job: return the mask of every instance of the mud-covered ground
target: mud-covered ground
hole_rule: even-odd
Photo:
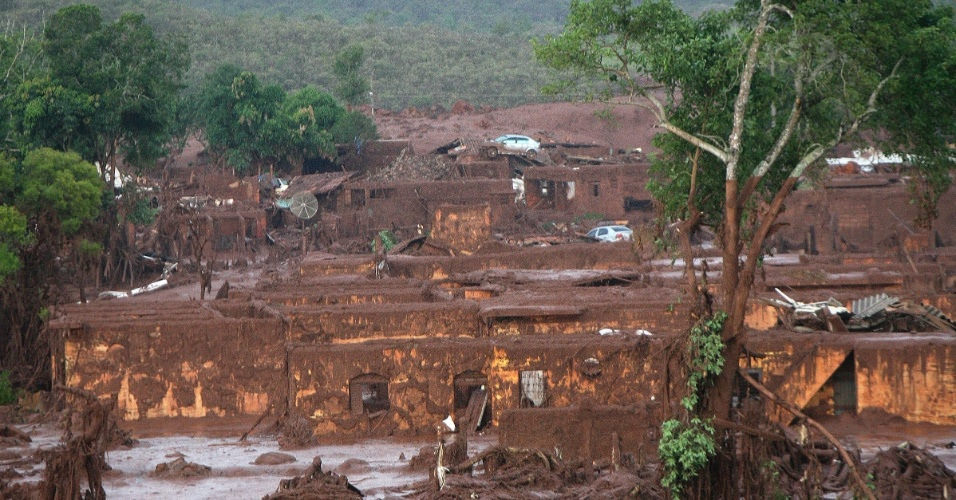
[[[368,498],[393,498],[411,495],[420,490],[428,477],[428,469],[411,467],[412,460],[422,448],[435,443],[428,440],[369,440],[348,444],[328,444],[293,450],[281,450],[274,435],[253,433],[243,442],[239,438],[251,425],[245,420],[217,420],[203,423],[161,419],[132,426],[135,445],[108,451],[106,459],[111,468],[103,477],[108,498],[133,499],[151,498],[232,499],[257,499],[275,492],[281,480],[302,475],[316,456],[322,458],[323,470],[343,475]],[[845,442],[860,446],[865,463],[880,451],[908,442],[937,456],[951,469],[956,469],[956,427],[908,423],[899,419],[877,415],[858,417],[827,417],[822,421]],[[4,447],[0,459],[0,469],[6,478],[17,475],[16,481],[32,482],[41,479],[43,464],[31,459],[39,450],[51,448],[59,442],[61,432],[53,423],[15,425],[16,429],[28,435],[32,441]],[[469,439],[469,456],[473,456],[497,444],[497,436],[492,433]],[[180,458],[195,467],[161,474],[157,472],[157,465],[171,463]],[[287,463],[278,463],[275,453],[286,454]],[[453,484],[470,481],[457,478]],[[257,459],[268,463],[256,465]],[[273,460],[262,460],[263,455]]]
[[[208,428],[194,422],[160,420],[134,426],[133,436],[137,441],[133,446],[116,448],[107,453],[107,462],[112,469],[103,474],[104,485],[108,498],[131,499],[157,498],[222,499],[257,499],[275,492],[281,480],[303,474],[316,456],[321,458],[324,470],[343,475],[369,499],[409,494],[413,485],[427,479],[428,470],[411,467],[410,462],[424,447],[436,444],[427,440],[370,440],[349,444],[330,444],[297,449],[280,449],[274,435],[250,435],[244,442],[239,439],[251,424],[243,419],[208,423]],[[32,458],[42,450],[50,449],[59,443],[62,432],[52,423],[13,426],[30,437],[32,442],[6,446],[0,454],[0,472],[15,481],[36,482],[41,479],[43,464]],[[469,440],[470,451],[475,454],[497,443],[496,436],[475,436]],[[195,466],[158,474],[157,466],[170,463],[180,458]],[[287,456],[288,463],[278,463],[276,452]],[[199,466],[209,467],[206,472]]]
[[[426,153],[457,138],[470,138],[489,139],[508,133],[528,135],[538,140],[548,141],[608,145],[618,148],[648,148],[656,132],[652,112],[639,106],[626,104],[580,103],[559,102],[555,103],[531,104],[516,107],[486,110],[478,109],[462,104],[446,112],[435,112],[408,110],[397,112],[376,112],[375,119],[380,136],[384,139],[408,139],[417,153]]]

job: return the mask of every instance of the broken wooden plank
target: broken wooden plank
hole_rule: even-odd
[[[536,305],[532,306],[490,306],[482,308],[479,312],[479,316],[483,319],[510,317],[530,317],[553,316],[577,316],[582,314],[587,310],[583,307],[570,305]]]
[[[471,434],[475,433],[481,422],[487,404],[488,396],[487,390],[483,386],[472,391],[467,408],[466,408],[464,421],[461,423],[465,426],[463,431]]]

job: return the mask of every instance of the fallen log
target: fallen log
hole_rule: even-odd
[[[836,448],[843,460],[848,466],[853,477],[857,484],[861,494],[866,498],[870,500],[876,500],[876,498],[860,474],[853,459],[838,439],[819,423],[802,412],[791,403],[782,399],[748,374],[744,368],[737,371],[743,379],[771,401],[785,409],[817,430]]]

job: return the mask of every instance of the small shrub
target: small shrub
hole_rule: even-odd
[[[679,498],[681,493],[690,480],[696,477],[716,451],[714,436],[715,430],[709,423],[698,418],[692,418],[689,425],[682,424],[679,420],[673,419],[666,421],[662,424],[662,430],[658,451],[665,473],[661,480],[661,484],[670,489],[675,498]]]
[[[395,235],[389,230],[383,230],[378,233],[378,239],[382,242],[383,249],[386,253],[393,248],[397,242]],[[374,238],[371,245],[373,253],[378,251],[375,238]]]
[[[9,379],[9,372],[3,370],[0,374],[0,406],[14,404],[17,400],[17,395]]]
[[[694,411],[699,403],[701,394],[711,380],[720,373],[724,365],[723,349],[725,347],[721,337],[723,325],[727,318],[727,314],[721,311],[709,318],[703,319],[691,329],[690,340],[688,347],[690,369],[687,382],[689,392],[687,396],[682,399],[682,405],[689,411]]]

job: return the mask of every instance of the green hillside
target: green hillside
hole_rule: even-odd
[[[192,64],[188,79],[192,84],[223,63],[232,63],[257,73],[264,81],[275,82],[289,90],[312,84],[328,90],[332,85],[331,65],[335,53],[350,43],[360,43],[366,50],[365,72],[372,83],[374,105],[396,109],[408,106],[449,105],[460,98],[481,105],[501,106],[544,100],[539,91],[548,79],[548,72],[535,61],[528,40],[560,29],[569,2],[557,0],[505,2],[498,0],[476,3],[468,1],[437,2],[421,0],[390,2],[383,0],[291,0],[276,2],[259,0],[87,0],[101,8],[105,18],[113,19],[123,12],[141,12],[159,32],[183,38],[190,48]],[[58,8],[75,2],[65,0],[0,0],[0,11],[8,23],[38,27]],[[692,10],[700,2],[687,2]]]

